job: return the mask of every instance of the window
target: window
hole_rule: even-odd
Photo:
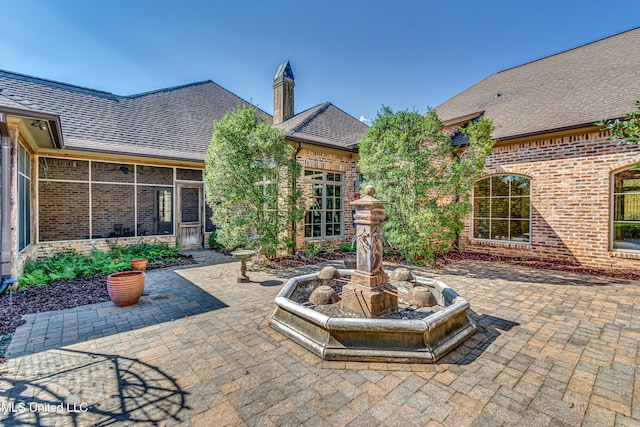
[[[262,179],[262,180],[254,183],[256,190],[256,201],[261,201],[262,209],[258,214],[261,215],[265,223],[278,223],[278,209],[279,189],[275,182],[269,179],[266,173]],[[252,239],[260,239],[260,235],[255,227],[252,225],[250,234]]]
[[[640,250],[640,171],[632,170],[627,170],[615,174],[613,180],[613,249]]]
[[[173,234],[173,183],[174,169],[172,168],[144,165],[136,165],[137,187],[137,213],[136,236],[162,235],[169,235]]]
[[[121,237],[174,235],[175,204],[174,197],[174,178],[177,168],[145,165],[39,157],[39,241],[43,242]],[[187,170],[190,178],[199,178],[197,173]]]
[[[530,242],[531,217],[530,198],[530,179],[522,176],[510,175],[501,175],[481,179],[475,183],[473,193],[473,208],[472,237],[479,239],[522,242]]]
[[[18,214],[18,250],[20,251],[27,247],[31,242],[31,222],[30,218],[31,214],[31,205],[30,201],[31,188],[30,167],[31,157],[29,152],[20,144],[18,144],[18,204],[17,208]]]
[[[162,235],[168,235],[173,234],[173,187],[156,186],[148,185],[137,185],[137,213],[136,236]]]
[[[312,204],[305,216],[305,238],[316,238],[337,237],[342,236],[343,228],[343,210],[342,202],[343,186],[343,174],[332,172],[326,172],[314,170],[305,170],[304,174],[305,186],[311,189]]]

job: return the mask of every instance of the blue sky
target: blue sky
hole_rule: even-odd
[[[283,1],[235,0],[220,1],[112,0],[22,0],[2,3],[2,35],[0,39],[0,69],[16,72],[124,95],[129,95],[209,79],[272,113],[272,78],[279,64],[287,60],[291,62],[296,81],[295,95],[296,113],[328,100],[354,117],[373,118],[381,105],[424,112],[493,73],[640,26],[640,0],[591,1],[548,0],[528,1],[420,1],[332,0],[287,2]]]

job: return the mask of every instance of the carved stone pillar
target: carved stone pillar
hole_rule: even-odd
[[[367,185],[364,197],[351,203],[356,212],[354,216],[356,227],[356,242],[357,268],[352,274],[350,283],[344,286],[342,302],[344,308],[367,318],[381,317],[397,311],[397,295],[388,291],[396,292],[388,282],[388,278],[382,267],[383,241],[382,226],[386,218],[383,207],[386,203],[374,197],[375,193],[374,187]]]

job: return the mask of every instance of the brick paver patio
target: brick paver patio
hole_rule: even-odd
[[[640,337],[640,282],[626,281],[531,269],[504,264],[464,261],[432,273],[471,301],[471,316],[479,324],[479,333],[436,365],[324,362],[269,328],[266,321],[273,308],[273,299],[289,272],[276,275],[250,271],[254,283],[235,284],[239,263],[227,263],[148,272],[147,293],[138,306],[118,309],[108,303],[34,316],[16,332],[8,352],[9,360],[0,366],[0,420],[3,425],[186,425],[200,426],[269,425],[330,425],[334,426],[413,425],[623,426],[640,424],[640,374],[638,348]]]

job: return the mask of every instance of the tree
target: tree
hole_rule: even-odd
[[[384,105],[377,115],[370,129],[359,145],[359,167],[368,183],[376,187],[377,197],[390,202],[386,210],[388,217],[384,231],[387,240],[408,261],[416,263],[432,263],[437,254],[445,253],[452,249],[458,235],[464,226],[464,218],[471,210],[470,194],[473,184],[481,175],[485,160],[494,145],[490,135],[494,128],[492,121],[482,117],[460,130],[467,135],[469,142],[464,150],[456,151],[448,133],[444,132],[442,123],[433,110],[424,115],[408,110],[394,112]]]
[[[256,107],[238,105],[234,113],[226,115],[214,124],[214,132],[206,154],[205,167],[205,191],[207,200],[213,212],[212,221],[216,226],[216,240],[228,249],[240,247],[255,247],[269,259],[273,259],[278,251],[290,247],[293,237],[292,223],[301,219],[303,214],[299,204],[301,194],[293,185],[300,173],[300,167],[294,158],[295,149],[285,141],[284,131],[271,127]]]
[[[640,101],[636,101],[636,106],[638,110],[627,114],[622,120],[618,119],[612,120],[606,118],[596,123],[598,125],[604,126],[603,130],[610,131],[611,133],[610,139],[624,143],[633,143],[637,144],[640,143]]]

